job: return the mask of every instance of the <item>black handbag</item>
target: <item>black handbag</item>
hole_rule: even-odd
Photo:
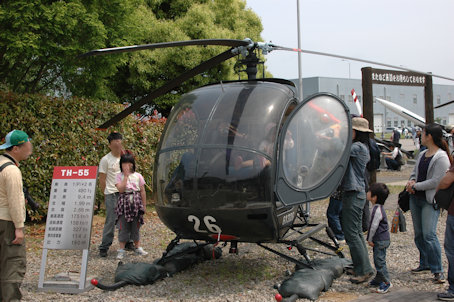
[[[404,188],[402,192],[399,193],[398,198],[398,204],[400,208],[403,212],[407,212],[410,208],[409,202],[410,196],[409,192],[407,192],[405,188]]]
[[[449,186],[449,187],[445,189],[441,189],[437,191],[434,197],[434,204],[436,204],[438,208],[441,208],[447,210],[449,208],[454,196],[454,183]]]

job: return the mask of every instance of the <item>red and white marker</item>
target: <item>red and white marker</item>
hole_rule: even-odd
[[[357,97],[356,93],[354,89],[352,89],[351,92],[354,102],[356,105],[358,112],[361,117],[363,117],[361,106]]]

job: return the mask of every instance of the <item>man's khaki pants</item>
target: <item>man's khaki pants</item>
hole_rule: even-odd
[[[20,300],[22,296],[20,290],[20,286],[24,277],[26,269],[26,256],[25,243],[18,245],[14,245],[10,243],[15,239],[15,228],[13,222],[10,221],[0,220],[0,301],[3,302],[16,301]]]

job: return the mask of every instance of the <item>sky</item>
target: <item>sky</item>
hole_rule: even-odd
[[[454,0],[379,0],[300,0],[301,49],[331,53],[395,65],[454,78]],[[296,48],[298,44],[297,29],[297,0],[246,0],[247,4],[261,19],[263,27],[261,36],[264,41],[271,41],[278,45]],[[302,54],[302,77],[335,77],[361,79],[361,68],[367,66],[388,69],[383,67],[357,62],[306,54]],[[266,67],[275,77],[293,79],[298,77],[298,53],[279,51],[274,51],[267,56]],[[434,77],[433,82],[437,84],[454,85],[454,81],[438,79]]]

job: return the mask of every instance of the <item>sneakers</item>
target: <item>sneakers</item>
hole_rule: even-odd
[[[109,251],[105,249],[100,249],[99,252],[99,256],[103,258],[106,258],[108,254],[107,252]]]
[[[148,252],[144,251],[142,247],[139,247],[135,249],[135,253],[136,255],[140,255],[143,256],[148,255]]]
[[[433,282],[438,284],[442,284],[445,283],[446,280],[444,274],[442,273],[435,273],[434,275]]]
[[[377,280],[374,278],[373,280],[369,282],[369,286],[372,287],[378,287],[384,282],[381,282]]]
[[[126,251],[124,249],[120,249],[117,251],[117,255],[116,259],[121,260],[123,260],[125,256]]]
[[[419,266],[420,267],[415,268],[417,269],[413,269],[412,268],[411,273],[416,274],[424,273],[430,271],[430,268],[423,268]]]
[[[387,293],[392,286],[392,283],[390,282],[381,282],[379,288],[375,291],[378,293],[384,294]]]
[[[454,301],[454,293],[448,292],[444,293],[441,293],[437,294],[437,296],[438,300],[447,301]]]

